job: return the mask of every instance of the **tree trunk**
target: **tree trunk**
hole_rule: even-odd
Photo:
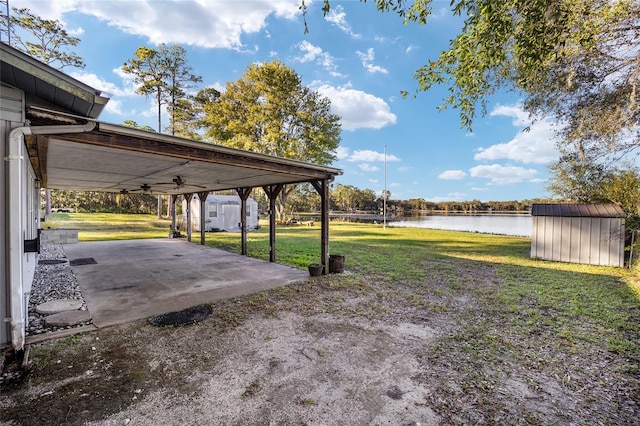
[[[296,187],[296,185],[284,185],[279,195],[276,200],[276,216],[278,221],[283,221],[285,218],[285,208],[287,201],[288,197],[291,193]]]
[[[162,217],[162,212],[163,206],[162,195],[157,195],[157,219],[161,219]]]

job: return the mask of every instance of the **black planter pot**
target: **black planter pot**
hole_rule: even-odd
[[[322,275],[323,269],[323,265],[315,264],[311,265],[309,265],[308,268],[310,276],[318,276]]]

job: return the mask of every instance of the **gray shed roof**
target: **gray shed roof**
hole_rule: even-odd
[[[589,217],[612,218],[621,218],[626,217],[625,212],[616,204],[611,203],[609,204],[533,204],[531,212],[532,216],[548,216],[571,217]]]

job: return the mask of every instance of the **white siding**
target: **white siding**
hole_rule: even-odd
[[[0,85],[0,119],[18,123],[22,123],[25,121],[24,116],[24,96],[22,91],[14,88],[3,85]]]

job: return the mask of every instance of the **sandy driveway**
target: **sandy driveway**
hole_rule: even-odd
[[[543,326],[523,329],[512,326],[520,319],[515,311],[504,311],[494,297],[503,283],[493,264],[460,261],[425,264],[425,282],[378,280],[352,273],[320,277],[255,294],[212,303],[213,315],[201,322],[184,327],[157,327],[144,319],[63,339],[31,345],[31,371],[25,378],[4,385],[0,394],[0,425],[301,425],[568,424],[636,424],[640,411],[639,376],[628,358],[599,344],[546,332]]]

